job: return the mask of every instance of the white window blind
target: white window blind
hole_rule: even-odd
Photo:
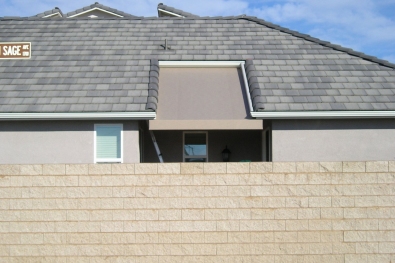
[[[122,129],[122,125],[95,125],[96,135],[96,160],[99,162],[121,162],[122,155],[121,144],[122,139],[121,137]]]

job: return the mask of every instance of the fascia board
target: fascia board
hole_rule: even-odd
[[[120,17],[122,18],[123,16],[117,14],[103,9],[96,7],[91,9],[90,9],[76,14],[68,17],[68,18],[72,18],[78,16],[79,16],[86,13],[97,10],[110,14],[115,16]]]
[[[227,67],[238,67],[243,66],[245,62],[243,61],[159,61],[159,66],[162,67],[203,67],[207,68],[208,67],[222,67],[220,68]]]
[[[172,15],[177,17],[186,18],[183,16],[178,14],[168,11],[158,8],[158,11]]]
[[[156,118],[156,112],[96,112],[88,112],[86,113],[0,113],[0,120],[4,121],[7,120],[150,120]]]
[[[395,111],[311,111],[309,112],[252,112],[250,113],[252,117],[260,119],[316,119],[320,118],[327,119],[331,119],[354,118],[395,118]]]
[[[57,15],[60,17],[62,17],[62,15],[58,12],[45,16],[41,17],[44,18],[48,18],[53,17]]]

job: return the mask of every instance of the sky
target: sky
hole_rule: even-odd
[[[0,16],[31,16],[58,7],[65,13],[93,4],[97,1],[102,4],[138,16],[157,16],[157,5],[160,1],[169,6],[202,16],[231,16],[244,14],[257,17],[272,23],[336,44],[395,63],[395,0],[201,0],[195,1],[181,0],[77,0],[0,0]]]

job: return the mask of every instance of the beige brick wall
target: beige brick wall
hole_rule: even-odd
[[[354,262],[395,263],[395,162],[379,162],[276,163],[132,164],[0,165],[0,262],[207,262],[334,262],[349,263]]]

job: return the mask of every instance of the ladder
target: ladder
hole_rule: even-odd
[[[151,136],[151,138],[153,142],[157,155],[160,162],[160,163],[164,163],[163,158],[158,145],[154,134],[152,130],[149,130],[149,132]],[[148,129],[149,128],[149,124],[147,120]]]

